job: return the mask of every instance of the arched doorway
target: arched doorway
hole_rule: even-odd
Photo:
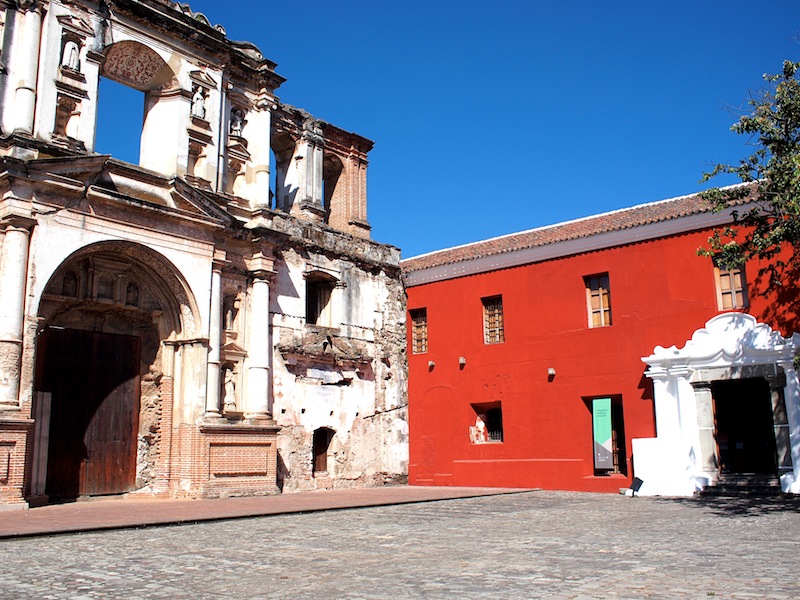
[[[186,327],[186,319],[197,313],[188,291],[174,269],[161,255],[140,245],[124,242],[104,242],[83,248],[64,261],[52,275],[42,295],[38,315],[41,320],[37,335],[34,386],[34,412],[36,419],[32,495],[55,500],[67,500],[82,496],[118,494],[154,484],[161,439],[161,416],[162,340],[178,337]]]

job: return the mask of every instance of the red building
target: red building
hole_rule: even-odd
[[[750,473],[779,479],[785,491],[800,492],[800,395],[792,361],[800,336],[795,334],[795,314],[758,293],[758,265],[749,265],[745,273],[717,269],[711,260],[695,255],[714,228],[730,220],[730,214],[712,213],[698,196],[687,196],[496,238],[403,260],[408,298],[409,414],[410,444],[409,482],[418,485],[506,486],[612,492],[628,486],[636,475],[645,481],[641,491],[650,494],[690,494],[727,476]]]

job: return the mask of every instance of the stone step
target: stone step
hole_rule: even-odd
[[[782,494],[779,478],[773,475],[753,474],[724,474],[713,484],[703,489],[699,495],[778,495]]]

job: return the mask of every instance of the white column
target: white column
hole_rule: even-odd
[[[654,399],[657,437],[664,439],[675,439],[680,437],[680,428],[677,395],[673,396],[670,384],[670,378],[666,370],[652,368],[645,374],[653,380],[654,390]]]
[[[252,207],[270,206],[270,142],[271,120],[270,102],[259,103],[259,109],[250,113],[247,129],[248,136],[248,146],[254,171],[253,188],[248,198]]]
[[[222,341],[221,320],[222,316],[221,273],[221,267],[215,264],[212,269],[211,284],[211,294],[209,336],[209,346],[207,366],[206,407],[205,418],[220,418],[220,348]]]
[[[15,71],[18,75],[15,94],[15,111],[16,115],[14,128],[16,132],[32,133],[35,111],[37,76],[39,61],[39,51],[42,21],[41,8],[37,2],[20,3],[25,13],[20,47],[14,51],[17,67]]]
[[[786,378],[786,385],[784,389],[784,399],[786,407],[787,417],[789,428],[789,437],[791,449],[791,454],[793,470],[793,480],[791,492],[800,493],[800,384],[797,373],[794,369],[791,360],[781,364],[785,370]]]
[[[0,368],[0,405],[18,406],[24,315],[24,303],[27,275],[27,268],[30,232],[27,227],[11,224],[6,226],[2,255],[0,259],[0,356],[4,356]]]
[[[252,279],[250,313],[248,317],[248,371],[247,394],[244,405],[246,419],[265,419],[270,417],[268,404],[269,394],[269,362],[271,350],[271,338],[269,328],[269,280],[273,274],[271,258],[260,253],[248,261]]]

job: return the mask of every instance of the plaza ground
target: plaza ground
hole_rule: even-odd
[[[797,559],[800,548],[800,499],[783,496],[766,497],[640,498],[585,493],[534,491],[358,508],[324,510],[166,526],[4,539],[0,544],[0,597],[7,598],[450,598],[792,598],[800,596]]]

